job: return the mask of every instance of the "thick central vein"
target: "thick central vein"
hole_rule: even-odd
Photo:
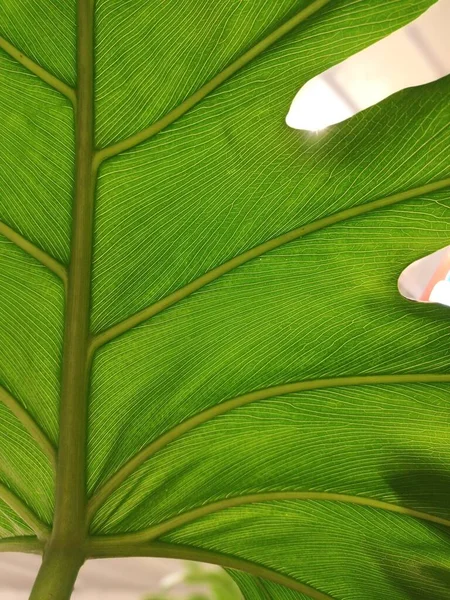
[[[56,486],[56,498],[53,536],[60,546],[72,546],[75,552],[82,549],[85,537],[87,405],[90,367],[87,359],[89,328],[95,176],[92,166],[94,149],[93,90],[93,0],[80,0],[79,5],[77,51],[77,93],[75,187],[68,290],[66,306],[63,357],[59,444]]]
[[[52,531],[44,552],[43,561],[30,596],[30,600],[70,598],[79,569],[85,560],[86,529],[86,473],[88,396],[90,373],[90,364],[88,359],[94,207],[96,174],[93,168],[94,142],[94,0],[77,0],[77,107],[75,123],[75,180],[72,219],[71,248],[65,311],[63,356],[59,424],[59,440],[55,490],[55,508]]]

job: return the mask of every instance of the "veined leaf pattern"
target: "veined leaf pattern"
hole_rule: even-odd
[[[0,149],[0,380],[0,549],[46,553],[32,600],[53,592],[45,571],[57,555],[73,563],[74,573],[61,583],[61,598],[69,596],[75,574],[85,557],[160,556],[189,558],[223,565],[230,570],[248,599],[407,600],[414,591],[420,598],[447,599],[449,539],[449,371],[447,312],[443,307],[411,305],[396,293],[396,277],[408,263],[449,243],[449,78],[403,92],[317,136],[288,129],[283,120],[294,93],[308,79],[415,18],[433,2],[426,0],[282,0],[222,1],[215,6],[208,0],[114,1],[5,0],[0,17],[0,113],[3,134]]]

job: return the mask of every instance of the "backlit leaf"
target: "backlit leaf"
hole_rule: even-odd
[[[0,13],[0,214],[0,380],[0,549],[39,551],[78,533],[88,556],[170,556],[220,564],[234,572],[247,600],[375,600],[448,599],[450,449],[448,308],[407,302],[397,291],[397,277],[408,264],[450,243],[449,102],[450,78],[404,91],[319,135],[288,129],[284,118],[295,92],[307,80],[415,18],[433,2],[426,0],[276,0],[95,1],[95,17],[94,102],[82,101],[83,84],[77,83],[78,126],[74,118],[76,6],[59,0],[5,0]],[[81,116],[95,113],[96,177],[92,262],[89,258],[90,226],[72,220],[80,201]],[[71,331],[65,314],[85,311],[79,292],[88,292],[91,275],[90,337],[80,352],[71,344],[83,331]],[[90,539],[84,544],[84,528],[75,524],[86,482]],[[87,257],[87,276],[74,285],[78,256]],[[88,228],[83,253],[74,252],[73,239]],[[55,488],[59,507],[66,502],[66,520],[54,513]],[[89,0],[79,0],[81,15],[89,15]],[[89,393],[73,392],[85,377]],[[56,485],[53,466],[60,449]],[[44,598],[39,580],[34,598]],[[72,391],[75,403],[69,411],[67,399]]]

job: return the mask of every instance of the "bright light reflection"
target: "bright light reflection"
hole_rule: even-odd
[[[327,127],[332,124],[346,119],[353,115],[353,112],[330,86],[326,81],[321,78],[316,78],[311,80],[302,87],[295,97],[286,118],[287,125],[293,128],[317,132]]]
[[[329,126],[345,120],[362,110],[407,87],[421,85],[450,73],[450,37],[447,32],[450,15],[450,0],[439,0],[431,8],[410,24],[329,69],[306,83],[295,96],[285,121],[291,128],[317,132]]]

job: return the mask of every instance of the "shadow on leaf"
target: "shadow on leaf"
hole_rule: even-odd
[[[413,542],[405,550],[405,556],[400,552],[395,554],[385,549],[381,558],[379,551],[374,558],[379,565],[386,579],[399,593],[399,598],[406,600],[450,600],[450,527],[430,522],[423,522],[430,532],[435,533],[434,540]],[[396,498],[397,504],[449,519],[450,514],[450,475],[442,464],[425,456],[402,453],[399,461],[400,452],[396,452],[395,467],[385,479]]]
[[[384,479],[397,498],[397,502],[404,506],[436,515],[450,520],[450,471],[446,469],[444,465],[423,456],[402,453],[399,459],[400,453],[396,453],[395,467]],[[450,535],[450,529],[438,527],[446,533]]]

